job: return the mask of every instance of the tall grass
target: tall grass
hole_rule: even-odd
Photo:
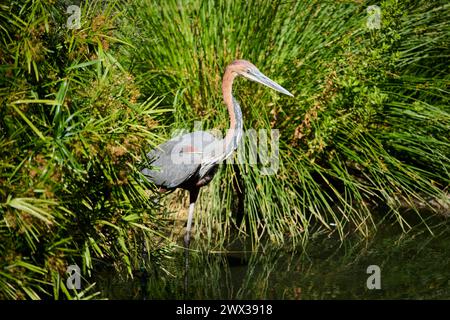
[[[313,225],[319,224],[330,231],[337,230],[341,237],[354,232],[367,236],[375,229],[376,211],[392,216],[407,231],[412,225],[399,210],[404,205],[417,213],[424,207],[435,213],[448,211],[449,155],[448,59],[449,55],[449,6],[443,2],[426,3],[421,1],[381,1],[381,26],[378,30],[366,27],[368,2],[301,1],[297,2],[269,1],[180,1],[141,1],[129,7],[128,13],[136,28],[131,30],[137,49],[129,52],[132,69],[144,92],[165,97],[165,103],[174,107],[174,114],[167,120],[171,128],[193,129],[194,121],[202,120],[203,130],[215,128],[226,130],[228,122],[226,110],[222,103],[220,85],[224,67],[235,58],[249,59],[264,72],[294,93],[295,99],[279,96],[260,86],[238,80],[235,93],[242,105],[246,129],[280,129],[280,168],[276,175],[262,175],[262,171],[247,164],[223,165],[215,180],[202,193],[196,235],[212,240],[226,239],[233,229],[252,237],[255,242],[265,236],[278,243],[289,240],[307,239]],[[175,210],[181,210],[186,205],[176,206],[184,195],[174,194],[171,203]]]

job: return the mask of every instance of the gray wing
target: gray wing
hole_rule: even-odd
[[[172,139],[158,146],[147,154],[148,163],[152,168],[146,168],[141,171],[147,178],[158,186],[170,189],[177,187],[191,178],[199,171],[203,157],[203,153],[207,146],[216,141],[215,137],[207,132],[197,131],[198,132],[189,133]]]

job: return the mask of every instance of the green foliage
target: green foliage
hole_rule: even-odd
[[[161,251],[160,221],[153,200],[146,191],[152,188],[141,179],[135,165],[140,161],[145,142],[158,139],[153,132],[159,125],[157,119],[164,109],[157,109],[159,98],[142,99],[132,75],[124,69],[114,56],[119,46],[129,44],[114,37],[113,33],[118,7],[111,3],[106,7],[95,3],[82,5],[82,29],[69,30],[62,23],[66,21],[65,6],[41,1],[29,1],[23,6],[13,1],[8,5],[2,5],[1,24],[3,29],[1,41],[2,89],[0,95],[0,150],[0,298],[18,299],[25,298],[35,299],[48,297],[85,298],[93,297],[87,291],[71,293],[65,287],[66,269],[69,264],[80,264],[84,278],[83,289],[95,290],[88,282],[96,260],[115,265],[117,271],[124,269],[130,275],[138,262],[138,255],[145,244],[149,252]]]
[[[157,203],[152,185],[140,177],[138,168],[146,151],[170,136],[169,130],[193,128],[195,121],[202,120],[202,130],[228,128],[228,116],[222,101],[220,86],[225,65],[237,58],[250,60],[264,73],[295,94],[295,99],[280,95],[258,85],[238,79],[234,93],[243,108],[245,129],[279,129],[279,166],[275,175],[264,175],[263,164],[238,163],[221,166],[216,178],[203,190],[197,207],[195,236],[219,247],[236,233],[250,237],[254,245],[265,237],[274,243],[306,241],[316,230],[338,233],[341,239],[353,233],[367,237],[375,228],[378,212],[395,220],[406,232],[414,223],[400,211],[403,206],[417,213],[422,221],[424,215],[449,212],[450,114],[449,104],[450,6],[444,1],[381,1],[381,29],[367,29],[367,1],[200,1],[81,1],[81,29],[67,29],[69,1],[12,0],[0,6],[0,298],[95,298],[90,276],[98,264],[105,263],[130,275],[141,263],[143,246],[159,272],[166,270],[163,259],[171,254],[173,242],[167,241],[167,225],[175,220],[164,214],[177,211],[186,216],[185,192],[176,192]],[[67,265],[76,263],[82,267],[84,292],[69,292],[65,286]],[[243,147],[247,153],[250,146],[247,140]]]

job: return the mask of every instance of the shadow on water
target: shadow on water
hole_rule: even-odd
[[[185,268],[186,261],[183,249],[172,259],[168,259],[162,268],[150,268],[133,279],[106,272],[99,275],[96,280],[105,298],[116,299],[450,299],[450,221],[444,221],[433,228],[434,236],[424,229],[416,229],[403,236],[391,227],[379,230],[375,236],[369,240],[351,239],[341,242],[333,237],[320,236],[311,240],[305,250],[301,249],[295,250],[270,246],[260,246],[257,252],[245,251],[245,243],[234,243],[231,250],[220,252],[208,250],[199,244],[189,253],[189,269]],[[380,266],[381,289],[368,289],[367,280],[372,274],[366,271],[370,265]],[[188,287],[186,287],[186,274],[188,278]]]

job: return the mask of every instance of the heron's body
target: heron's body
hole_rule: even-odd
[[[189,246],[189,236],[194,210],[194,206],[200,188],[208,184],[214,176],[218,165],[224,160],[231,156],[238,146],[242,136],[243,130],[242,113],[239,105],[232,95],[232,85],[234,78],[240,75],[252,80],[259,82],[285,94],[292,95],[286,90],[265,76],[250,62],[243,60],[237,60],[227,66],[223,79],[222,86],[223,95],[230,117],[230,127],[224,139],[218,139],[209,133],[201,131],[185,134],[174,138],[162,144],[147,154],[148,161],[151,167],[142,170],[143,174],[156,185],[167,190],[182,188],[190,191],[190,203],[188,220],[185,239],[185,245]]]
[[[200,131],[186,134],[170,140],[162,144],[147,154],[147,156],[154,168],[150,169],[143,169],[142,173],[158,186],[168,190],[179,188],[190,190],[198,184],[203,179],[213,176],[217,164],[213,166],[206,172],[201,172],[202,162],[204,155],[202,151],[207,149],[213,145],[219,143],[218,139],[206,132]],[[171,160],[176,157],[180,160],[179,163]]]

